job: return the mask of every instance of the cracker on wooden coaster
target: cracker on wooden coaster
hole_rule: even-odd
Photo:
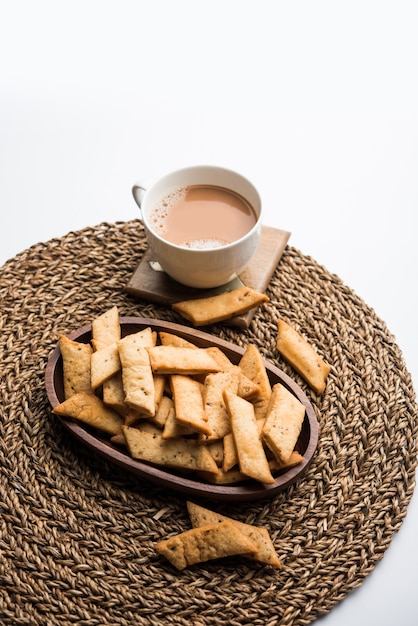
[[[267,295],[256,291],[249,287],[244,286],[237,289],[212,296],[173,303],[172,308],[186,319],[190,321],[196,326],[208,325],[229,319],[245,313],[254,308],[269,300]]]

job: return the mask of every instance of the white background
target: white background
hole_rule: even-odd
[[[57,1],[0,0],[0,264],[33,244],[105,221],[131,220],[139,215],[130,190],[133,182],[185,165],[213,163],[236,169],[256,183],[263,200],[266,224],[291,231],[290,243],[337,274],[373,308],[395,336],[416,386],[418,382],[418,341],[416,299],[418,257],[415,213],[418,205],[418,4],[413,1],[321,1],[177,0]],[[413,497],[406,520],[383,559],[362,586],[317,623],[326,626],[416,624],[418,535],[418,496]]]

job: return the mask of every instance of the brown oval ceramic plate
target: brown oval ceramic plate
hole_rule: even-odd
[[[317,446],[318,438],[318,423],[312,406],[301,388],[285,373],[271,363],[266,362],[266,367],[271,384],[282,383],[303,403],[306,409],[303,425],[296,447],[297,451],[305,458],[299,465],[280,472],[276,475],[274,484],[264,485],[253,480],[231,485],[215,485],[204,482],[196,478],[185,477],[171,470],[150,465],[131,458],[127,452],[111,443],[107,437],[69,418],[59,417],[60,421],[78,439],[96,453],[136,475],[163,487],[168,487],[188,495],[228,501],[250,501],[269,497],[286,488],[303,475],[311,461]],[[121,334],[125,336],[149,326],[154,330],[171,332],[201,347],[217,346],[222,349],[232,362],[237,363],[244,352],[243,348],[204,332],[173,323],[155,319],[131,317],[121,317]],[[58,346],[51,355],[47,364],[45,379],[47,394],[53,408],[64,400],[63,379],[63,362]],[[70,339],[86,343],[91,341],[91,324],[78,329],[68,335]]]

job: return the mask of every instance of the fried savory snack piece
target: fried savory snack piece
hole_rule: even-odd
[[[223,457],[223,440],[218,440],[213,442],[209,442],[206,446],[217,464],[217,465],[220,469],[222,467]]]
[[[233,433],[231,432],[223,437],[223,454],[222,471],[226,474],[232,470],[238,463],[238,455]]]
[[[149,355],[146,347],[138,346],[133,342],[125,341],[129,336],[119,342],[119,354],[122,366],[122,379],[125,392],[125,402],[131,407],[151,417],[155,415],[156,408],[155,401],[155,391],[153,374],[151,368]]]
[[[240,375],[238,391],[238,395],[247,399],[253,399],[260,395],[261,391],[259,386],[245,375],[241,368],[239,367]],[[213,346],[205,349],[217,362],[219,365],[222,372],[228,369],[237,367],[219,347]]]
[[[248,537],[254,543],[257,548],[256,552],[251,554],[245,555],[252,559],[272,566],[278,569],[282,567],[281,562],[275,550],[274,546],[267,529],[238,521],[226,516],[220,514],[189,501],[187,501],[187,509],[193,528],[199,527],[214,523],[231,522],[235,524],[238,530]]]
[[[254,409],[252,404],[246,400],[236,395],[229,392],[224,392],[224,399],[231,423],[232,431],[237,451],[238,461],[240,471],[247,476],[266,484],[274,484],[274,478],[271,473],[263,446],[259,435],[259,431],[254,413]]]
[[[172,391],[176,419],[179,423],[205,435],[209,435],[211,431],[209,426],[207,417],[204,406],[201,383],[188,376],[176,374],[170,377],[170,383]]]
[[[166,558],[177,570],[182,570],[191,565],[229,556],[246,554],[255,552],[258,547],[231,522],[223,522],[210,524],[185,531],[168,539],[158,542],[156,547],[158,553]]]
[[[64,395],[66,399],[77,393],[84,391],[88,392],[92,390],[91,383],[91,361],[92,349],[90,345],[79,342],[73,341],[64,335],[59,335],[59,347],[63,362],[63,371]]]
[[[102,347],[91,354],[91,385],[93,389],[96,389],[102,385],[120,371],[121,365],[117,343],[115,343]]]
[[[264,360],[258,348],[253,344],[248,344],[239,362],[239,366],[246,377],[251,381],[257,385],[259,389],[258,393],[251,398],[254,408],[256,419],[261,419],[265,417],[271,393],[271,386],[266,369]]]
[[[234,365],[223,351],[219,347],[215,346],[208,346],[205,350],[218,364],[221,371],[229,368],[234,366]]]
[[[81,392],[72,396],[54,408],[52,412],[57,415],[70,417],[89,425],[111,435],[115,435],[121,432],[123,421],[122,416],[111,408],[106,406],[101,399],[91,392]]]
[[[260,399],[261,395],[261,390],[259,385],[253,381],[252,381],[243,373],[240,367],[241,372],[238,390],[238,395],[250,401]]]
[[[121,369],[119,371],[103,384],[102,393],[105,404],[112,407],[122,415],[124,415],[131,410],[125,402],[125,392],[123,386]]]
[[[173,309],[196,326],[201,326],[216,323],[243,314],[269,300],[267,295],[256,291],[248,287],[244,286],[237,289],[210,297],[193,299],[172,304]]]
[[[155,346],[156,342],[156,336],[150,327],[146,327],[139,331],[138,332],[127,335],[120,340],[119,345],[129,345],[132,349],[137,347],[149,348]]]
[[[121,338],[121,330],[118,310],[116,306],[113,307],[92,321],[92,344],[95,350],[92,356],[92,385],[94,390],[102,385],[102,396],[105,403],[111,406],[123,415],[130,411],[130,407],[125,404],[125,395],[122,383],[121,374],[121,366],[118,348],[118,343]]]
[[[113,306],[113,307],[94,319],[91,324],[92,328],[92,343],[95,350],[99,350],[120,340],[121,334],[119,315],[117,306]]]
[[[291,454],[288,461],[285,463],[279,462],[275,457],[268,459],[271,470],[274,471],[285,469],[289,469],[300,464],[304,459],[303,455],[301,455],[298,451],[294,450]]]
[[[148,349],[152,369],[155,374],[177,374],[190,375],[205,374],[213,372],[220,371],[221,367],[210,354],[206,349],[198,349],[186,347],[179,347],[168,345],[166,346],[160,345]]]
[[[199,445],[196,439],[177,438],[169,439],[163,439],[162,435],[156,431],[152,433],[141,430],[133,427],[123,426],[122,429],[132,458],[148,462],[157,465],[188,470],[200,470],[212,473],[218,473],[218,468],[215,461],[210,453],[205,446]]]
[[[316,352],[312,346],[293,328],[283,320],[279,319],[277,323],[278,331],[276,342],[277,348],[282,357],[295,369],[316,393],[320,395],[324,392],[327,378],[331,368]]]
[[[151,421],[162,429],[164,428],[167,419],[170,412],[174,405],[172,398],[166,395],[163,395],[159,403],[155,415],[149,420]]]
[[[159,331],[159,336],[161,345],[168,346],[170,345],[176,347],[186,347],[194,349],[198,349],[198,346],[179,336],[169,332],[165,331]]]
[[[299,436],[302,426],[305,414],[305,406],[283,385],[278,383],[273,386],[272,393],[267,414],[262,430],[262,438],[279,462],[285,465],[289,462]]]
[[[219,486],[224,485],[232,485],[243,482],[248,481],[249,477],[243,474],[240,470],[235,468],[225,471],[220,467],[218,474],[210,474],[207,472],[198,471],[197,475],[208,483]]]
[[[233,366],[224,371],[207,375],[205,381],[203,389],[204,407],[210,432],[209,435],[200,437],[202,442],[209,442],[221,439],[232,430],[229,417],[223,397],[224,391],[229,391],[237,395],[240,378],[240,368],[237,366]]]
[[[234,432],[230,432],[223,437],[223,459],[222,468],[226,475],[228,473],[238,464],[238,454],[233,433]],[[257,430],[261,438],[261,433],[264,422],[264,418],[260,420],[256,420]]]
[[[173,406],[169,411],[167,415],[162,433],[162,439],[169,439],[178,437],[182,437],[188,435],[195,435],[196,431],[189,427],[180,423],[176,418],[175,410]]]

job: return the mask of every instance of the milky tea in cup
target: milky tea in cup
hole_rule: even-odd
[[[228,189],[212,185],[190,185],[186,187],[178,187],[163,197],[149,213],[149,225],[163,238],[177,245],[200,250],[218,248],[234,242],[247,234],[256,225],[257,217],[250,203],[239,194]]]
[[[139,207],[148,243],[155,259],[166,273],[180,283],[192,287],[206,289],[224,285],[240,274],[247,265],[256,249],[261,235],[262,217],[261,201],[257,190],[246,178],[231,170],[214,166],[194,166],[172,172],[148,185],[137,183],[132,190],[134,198]]]

